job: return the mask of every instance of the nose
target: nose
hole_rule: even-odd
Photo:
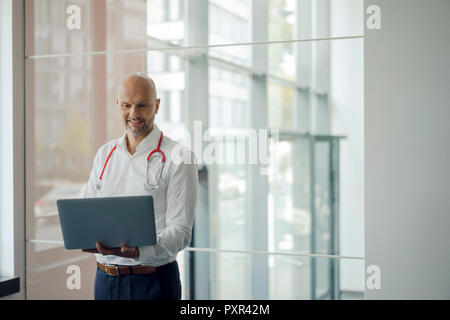
[[[134,119],[139,117],[139,112],[138,114],[137,106],[134,105],[130,107],[129,116],[130,119]]]

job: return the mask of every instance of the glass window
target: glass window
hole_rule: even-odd
[[[147,72],[152,78],[157,86],[158,97],[161,99],[160,109],[156,118],[161,129],[169,136],[178,141],[182,140],[184,136],[184,131],[186,128],[187,115],[185,99],[185,73],[184,71],[186,62],[184,58],[172,54],[154,51],[147,52]]]
[[[92,256],[63,249],[55,199],[82,197],[96,151],[102,144],[123,134],[116,103],[116,88],[122,78],[130,73],[147,72],[155,81],[161,104],[156,122],[168,137],[182,141],[193,119],[204,119],[217,144],[216,152],[225,158],[237,160],[238,151],[247,150],[249,142],[244,133],[253,126],[279,129],[279,139],[269,139],[269,153],[271,161],[267,166],[236,162],[207,164],[200,171],[201,189],[192,246],[223,250],[241,250],[245,253],[186,251],[183,265],[184,296],[209,299],[249,299],[259,295],[272,299],[327,299],[340,297],[340,281],[359,268],[346,261],[295,256],[300,253],[339,254],[339,201],[338,197],[339,142],[330,136],[330,63],[340,63],[342,56],[331,58],[332,42],[296,42],[255,44],[253,39],[274,41],[323,36],[330,30],[329,0],[267,0],[267,8],[255,7],[257,0],[199,1],[196,8],[190,8],[190,0],[79,0],[68,14],[67,9],[74,3],[68,0],[26,0],[26,42],[27,184],[32,186],[27,194],[27,282],[27,294],[30,299],[92,299],[95,260]],[[76,263],[83,271],[82,290],[71,291],[65,289],[66,267]],[[189,36],[194,31],[205,47],[196,49],[183,47],[193,44]],[[326,137],[321,140],[313,134],[304,134],[305,129],[318,128]],[[263,257],[247,252],[256,247],[272,252]],[[261,25],[255,14],[267,10],[267,20]],[[200,18],[191,18],[199,12],[205,13],[202,27]],[[334,22],[344,19],[358,20],[344,15],[335,18]],[[193,272],[189,272],[190,258],[195,259]],[[262,213],[254,208],[264,203]],[[259,285],[266,292],[254,292]],[[263,275],[258,279],[252,278],[253,273]]]
[[[222,68],[214,67],[211,63],[209,68],[210,116],[211,128],[220,128],[224,130],[232,128],[243,128],[248,127],[249,99],[249,87],[250,79],[243,75]]]
[[[268,30],[269,34],[269,39],[278,40],[289,39],[293,39],[294,29],[295,0],[269,0],[269,12],[268,16],[269,20]],[[293,80],[295,76],[294,43],[283,43],[285,44],[270,46],[268,48],[269,73],[287,79]]]
[[[228,1],[209,1],[209,43],[214,45],[221,44],[243,43],[251,41],[250,34],[249,5],[235,0]],[[210,54],[215,57],[239,64],[246,65],[250,65],[250,48],[246,46],[228,47],[215,47],[210,49]]]
[[[293,130],[294,110],[294,90],[289,88],[284,87],[269,82],[268,85],[267,96],[268,94],[268,124],[270,128],[275,128],[287,130]]]

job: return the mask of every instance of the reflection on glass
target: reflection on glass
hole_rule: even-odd
[[[183,139],[186,126],[187,116],[187,112],[185,100],[185,69],[186,59],[175,54],[153,51],[147,53],[147,73],[150,75],[157,85],[158,96],[161,100],[161,106],[157,116],[158,124],[163,132],[168,136],[175,140],[179,141]]]
[[[185,270],[184,279],[184,299],[228,299],[232,300],[241,299],[251,300],[258,296],[266,294],[268,299],[273,300],[332,299],[336,300],[343,299],[364,299],[364,261],[357,259],[335,259],[324,257],[314,259],[325,264],[341,265],[341,275],[345,277],[345,281],[341,281],[339,273],[332,274],[327,280],[331,291],[327,295],[319,296],[313,296],[311,290],[321,276],[313,273],[311,267],[312,258],[308,257],[273,255],[262,255],[263,259],[259,259],[261,255],[257,254],[218,252],[208,252],[190,251],[185,253],[191,262],[191,266],[195,266],[196,272]],[[260,272],[264,264],[268,265],[268,278],[250,276]],[[267,292],[255,292],[253,288],[263,288],[267,288]],[[253,263],[258,257],[259,262],[264,261],[263,265]]]
[[[286,256],[269,256],[269,287],[270,299],[301,300],[310,299],[311,274],[310,263],[310,259],[306,258],[301,258]]]
[[[215,254],[216,276],[214,280],[214,291],[212,294],[212,299],[249,299],[250,283],[248,273],[248,267],[251,259],[250,255],[219,253],[218,253]]]
[[[207,95],[210,128],[217,134],[232,135],[249,126],[256,114],[250,114],[255,82],[267,81],[267,97],[267,108],[268,127],[291,131],[299,130],[294,118],[315,103],[320,117],[327,117],[330,49],[330,42],[260,44],[257,51],[251,45],[236,45],[201,49],[195,52],[174,47],[206,43],[188,43],[189,11],[192,1],[176,0],[76,0],[81,12],[80,29],[69,29],[67,25],[69,0],[26,0],[26,55],[81,53],[95,51],[172,47],[172,50],[96,55],[79,55],[27,59],[27,152],[27,201],[32,204],[27,209],[27,239],[61,241],[61,236],[56,208],[56,199],[80,197],[83,193],[95,153],[100,145],[124,133],[117,113],[116,88],[120,80],[129,73],[146,72],[155,80],[161,105],[156,121],[167,135],[177,140],[182,139],[194,106],[188,104],[191,92],[203,92]],[[337,253],[334,229],[331,176],[332,156],[328,142],[312,143],[307,137],[288,139],[270,145],[270,154],[278,154],[279,162],[268,167],[268,195],[261,195],[262,202],[268,200],[268,247],[269,251]],[[326,36],[330,33],[329,22],[332,3],[328,0],[268,0],[268,25],[255,27],[252,7],[259,0],[195,1],[203,4],[208,14],[208,26],[199,29],[210,44],[253,42],[258,31],[267,28],[268,39],[274,41]],[[208,168],[207,204],[210,245],[220,248],[246,250],[251,249],[249,188],[250,172],[248,165],[213,165]],[[273,257],[268,258],[269,271],[268,278],[270,298],[328,298],[336,287],[329,269],[338,270],[331,260]],[[212,296],[222,298],[245,298],[252,296],[249,275],[252,267],[251,256],[229,255],[216,255],[206,275],[213,281]],[[78,254],[65,251],[56,244],[28,243],[27,252],[31,297],[50,296],[45,287],[54,275],[58,280],[62,275],[42,273],[48,279],[41,282],[39,272],[54,265],[67,266]],[[191,66],[200,61],[208,64],[197,77],[208,80],[209,90],[187,76]],[[264,67],[252,61],[252,52],[264,53]],[[229,146],[223,145],[222,153],[227,157],[235,153]],[[338,14],[333,16],[335,24],[340,19],[352,19],[351,15]],[[254,74],[253,69],[269,71],[267,75]],[[342,270],[344,279],[352,279],[351,275]],[[360,0],[346,0],[347,5]],[[238,270],[232,277],[229,270]],[[343,262],[342,269],[350,270]]]
[[[277,40],[286,39],[293,39],[295,20],[295,0],[269,0],[269,12],[268,16],[269,20],[268,29],[269,35],[269,39]],[[292,80],[294,79],[295,75],[294,43],[283,43],[282,45],[270,47],[268,52],[269,72],[274,75]]]
[[[247,173],[244,166],[232,165],[221,165],[217,167],[217,189],[216,210],[215,237],[216,247],[240,250],[248,249],[247,238],[248,219],[247,214]]]
[[[26,56],[47,54],[80,53],[92,51],[135,49],[141,49],[147,47],[146,1],[136,0],[79,0],[75,2],[68,0],[26,0],[25,4],[26,12],[26,32],[27,36],[26,49]]]
[[[247,1],[231,0],[225,1],[209,0],[209,44],[221,44],[244,43],[251,42],[250,33],[250,7]],[[215,47],[210,49],[210,55],[227,61],[246,66],[250,66],[250,47],[246,46],[230,47]]]
[[[118,81],[132,70],[140,70],[145,61],[145,54],[136,54],[134,60],[130,59],[126,64],[123,60],[116,64],[117,56],[98,57],[88,56],[82,57],[78,56],[32,60],[27,60],[27,111],[36,115],[32,122],[34,131],[29,137],[28,144],[35,147],[28,151],[29,158],[34,160],[33,167],[37,169],[33,173],[35,181],[35,189],[33,193],[35,204],[35,217],[51,217],[57,214],[55,199],[62,198],[79,197],[83,192],[91,168],[94,155],[100,145],[123,134],[123,130],[119,120],[115,100]],[[27,237],[32,238],[37,237],[32,215],[28,215]],[[49,240],[61,240],[59,229],[43,238]],[[81,59],[84,69],[73,69],[71,65]],[[56,71],[54,65],[63,67]],[[114,65],[114,69],[108,69],[108,65]],[[94,70],[104,72],[93,73]],[[108,114],[106,122],[104,114]]]
[[[214,175],[210,192],[216,195],[213,199],[213,208],[212,215],[213,227],[212,232],[214,240],[213,246],[219,248],[239,250],[248,250],[249,246],[248,237],[249,224],[248,209],[248,189],[247,185],[248,173],[245,165],[229,164],[211,165],[211,171]],[[247,256],[231,256],[217,255],[217,259],[213,271],[215,275],[215,293],[219,299],[229,296],[231,289],[241,293],[234,295],[236,299],[245,297],[245,293],[248,288],[246,284],[247,278],[244,271],[249,268]],[[224,158],[229,158],[234,156],[240,147],[226,142],[218,142],[217,146]],[[227,284],[231,282],[235,284],[232,289]],[[230,272],[230,270],[241,270],[241,273]]]
[[[302,252],[322,254],[339,254],[339,236],[338,199],[334,196],[339,183],[334,173],[337,165],[334,161],[339,153],[338,144],[330,138],[317,139],[309,135],[295,134],[282,136],[279,142],[271,142],[269,151],[272,159],[269,169],[269,198],[268,202],[269,224],[269,251]],[[333,278],[338,271],[338,266],[331,260],[311,258],[310,271],[313,279],[311,283],[311,299],[318,299],[329,298],[336,294],[334,287]],[[274,269],[278,268],[276,262],[272,262]]]
[[[145,71],[146,54],[133,54],[128,60],[116,55],[100,56],[77,56],[26,60],[27,88],[26,113],[34,116],[27,119],[27,202],[33,205],[27,208],[26,223],[26,238],[38,242],[28,242],[26,250],[27,262],[27,298],[32,299],[90,299],[93,294],[93,280],[95,269],[95,260],[92,255],[82,254],[79,250],[71,251],[65,250],[61,244],[62,238],[56,206],[57,199],[82,198],[92,165],[92,161],[99,146],[112,139],[120,137],[124,131],[119,121],[116,103],[116,89],[119,82],[124,76],[134,71]],[[81,267],[82,290],[70,290],[66,289],[67,269],[71,264]]]
[[[270,155],[276,155],[277,162],[271,162],[269,169],[269,197],[268,201],[269,225],[269,251],[300,252],[310,252],[311,218],[309,199],[310,199],[309,186],[310,177],[309,170],[309,145],[307,139],[299,139],[292,141],[282,141],[270,144]],[[271,298],[289,299],[295,291],[298,296],[294,295],[298,299],[307,299],[310,295],[310,282],[311,268],[309,260],[292,263],[293,259],[289,257],[280,257],[276,258],[271,256],[269,260]],[[300,288],[297,283],[304,283]]]
[[[326,254],[333,253],[335,244],[333,237],[334,233],[333,230],[334,228],[331,209],[332,204],[331,199],[331,179],[330,175],[331,171],[330,164],[330,142],[326,141],[317,141],[315,144],[315,170],[314,174],[315,180],[314,202],[315,208],[314,252]],[[330,271],[333,267],[332,262],[321,259],[315,259],[315,264],[316,272],[321,275],[318,279],[316,289],[316,297],[327,296],[330,290]]]
[[[243,128],[248,127],[249,120],[248,116],[249,112],[249,87],[250,79],[244,75],[221,68],[215,67],[213,63],[210,63],[209,72],[209,96],[210,128],[219,128],[223,130],[228,128]]]
[[[68,300],[93,299],[95,272],[95,258],[92,254],[82,253],[78,250],[74,251],[68,251],[64,249],[63,244],[59,245],[43,243],[27,243],[27,267],[26,271],[27,283],[27,300]],[[78,284],[78,279],[72,281],[69,277],[74,274],[75,268],[79,278],[79,289],[74,285]]]
[[[248,192],[247,184],[248,174],[246,165],[236,165],[237,154],[246,144],[245,140],[238,140],[234,135],[238,129],[248,127],[249,121],[249,94],[250,80],[247,76],[214,65],[214,61],[209,61],[209,112],[210,126],[213,134],[220,134],[225,140],[217,141],[217,149],[227,164],[219,164],[210,166],[214,185],[210,186],[212,193],[216,195],[213,199],[213,222],[214,246],[220,248],[247,250],[249,246],[247,238],[248,222]],[[214,295],[218,300],[228,296],[234,295],[236,299],[244,299],[248,288],[245,272],[249,267],[247,256],[227,256],[218,254],[214,269],[215,278]],[[221,8],[216,5],[210,5],[210,11],[221,12]],[[233,273],[228,270],[237,270],[241,272]],[[233,287],[229,287],[228,283],[234,283]],[[210,51],[211,56],[215,54],[211,49]],[[240,51],[235,51],[234,54],[240,54]],[[227,137],[232,138],[231,144]]]
[[[267,12],[268,22],[266,26],[252,25],[252,1],[244,0],[212,0],[206,1],[162,0],[76,0],[25,0],[26,8],[26,30],[29,40],[26,44],[26,56],[33,55],[71,53],[80,53],[90,51],[117,50],[187,46],[246,43],[254,41],[251,30],[262,30],[267,27],[267,36],[256,35],[259,41],[281,41],[331,36],[335,37],[361,35],[363,31],[362,19],[358,19],[362,8],[361,0],[343,0],[338,2],[330,0],[268,0]],[[268,56],[276,62],[269,68],[273,72],[280,75],[292,76],[294,61],[294,45],[291,43],[272,50]],[[208,15],[208,26],[199,26],[201,31],[207,35],[202,42],[188,42],[189,6],[196,6],[197,11],[202,4]],[[234,62],[248,65],[250,58],[248,47],[221,47],[212,49],[212,55]],[[254,0],[254,5],[258,6],[258,1]],[[334,25],[329,25],[332,18]],[[278,65],[283,67],[277,71]]]
[[[294,105],[294,90],[289,88],[274,84],[269,82],[267,91],[268,101],[268,122],[269,128],[281,128],[285,130],[289,130],[293,129],[293,123],[294,115],[293,111]]]
[[[150,44],[154,44],[156,47],[160,47],[160,40],[163,40],[172,45],[185,45],[185,26],[183,14],[185,10],[184,6],[187,2],[180,0],[147,0],[147,35]]]
[[[175,52],[157,52],[47,58],[27,60],[27,113],[35,116],[29,120],[27,143],[32,149],[28,151],[29,171],[27,175],[30,189],[26,196],[33,204],[33,209],[27,210],[27,239],[50,240],[62,240],[55,202],[59,198],[80,197],[83,193],[95,153],[100,145],[123,134],[123,129],[117,113],[116,88],[122,78],[131,72],[147,70],[156,82],[161,105],[156,121],[167,135],[181,140],[183,129],[187,128],[187,116],[193,106],[186,105],[186,64],[190,61],[183,49]],[[291,141],[281,141],[279,145],[271,145],[270,153],[276,152],[281,160],[276,167],[269,166],[269,191],[268,198],[269,214],[269,250],[282,251],[311,251],[311,235],[309,147],[308,140],[302,139]],[[248,187],[249,171],[245,165],[215,165],[210,172],[214,177],[209,188],[213,205],[211,209],[213,240],[210,245],[230,249],[249,249],[248,235],[249,213]],[[209,107],[210,127],[220,133],[233,135],[240,129],[248,127],[250,122],[250,103],[251,77],[209,61],[209,73],[202,75],[209,80]],[[290,129],[294,104],[294,90],[268,82],[269,126]],[[316,173],[323,190],[327,189],[327,166],[319,166]],[[316,210],[317,222],[327,224],[330,220],[324,203]],[[318,229],[315,240],[319,243],[317,249],[325,252],[330,249],[329,242],[321,246],[319,235],[326,236],[327,230]],[[327,165],[331,154],[321,151],[315,156]],[[224,157],[232,155],[235,151],[226,146],[223,150]],[[326,193],[317,193],[326,204]],[[207,91],[195,84],[192,88],[201,91]],[[226,275],[216,271],[219,278]],[[54,66],[60,67],[56,73]]]
[[[307,139],[298,139],[291,141],[281,141],[278,143],[270,143],[270,155],[277,155],[277,161],[274,161],[269,167],[269,197],[268,201],[269,221],[269,251],[302,252],[310,252],[311,219],[310,206],[310,194],[309,189],[310,177],[309,144]]]

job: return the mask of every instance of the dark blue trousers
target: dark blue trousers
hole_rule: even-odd
[[[115,276],[109,275],[101,270],[97,267],[94,289],[94,300],[181,300],[181,286],[179,270],[177,260],[157,268],[156,273],[145,275],[123,275]]]

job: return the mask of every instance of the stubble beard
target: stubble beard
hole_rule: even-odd
[[[148,122],[144,120],[144,125],[140,128],[138,130],[134,130],[131,128],[130,128],[128,124],[125,125],[127,133],[135,137],[139,137],[149,132],[150,128],[150,126]]]

